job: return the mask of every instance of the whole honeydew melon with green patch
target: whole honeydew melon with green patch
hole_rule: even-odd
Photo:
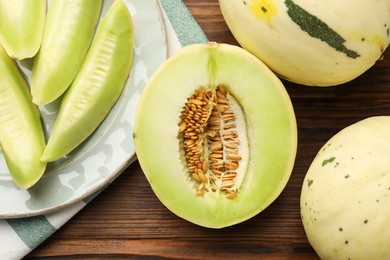
[[[102,0],[52,0],[49,5],[41,47],[34,61],[32,72],[31,87],[31,91],[33,98],[33,102],[38,105],[45,105],[57,99],[64,93],[71,83],[79,70],[92,41],[100,15],[102,4]]]
[[[211,228],[221,228],[239,223],[254,216],[263,210],[279,196],[289,179],[294,163],[297,146],[297,133],[295,116],[289,96],[279,79],[258,59],[243,49],[232,45],[211,43],[190,45],[184,48],[171,57],[155,72],[142,93],[137,109],[134,130],[134,141],[138,160],[153,190],[159,199],[167,208],[180,217],[198,225]]]
[[[221,10],[228,26],[239,43],[246,49],[253,53],[279,75],[288,80],[301,84],[313,86],[331,86],[340,84],[350,81],[363,73],[375,64],[377,60],[381,58],[390,41],[390,2],[386,0],[369,1],[365,0],[353,0],[341,1],[337,0],[321,1],[297,0],[219,0]]]
[[[35,56],[39,49],[41,44],[45,21],[46,15],[46,0],[0,0],[0,43],[11,58],[21,60]]]
[[[385,116],[368,118],[345,128],[330,139],[322,148],[313,161],[304,180],[301,196],[301,212],[303,224],[309,241],[321,259],[390,259],[390,159],[390,116]]]
[[[0,145],[8,168],[11,176],[18,187],[26,189],[34,185],[42,176],[46,168],[46,163],[39,161],[45,147],[45,137],[38,108],[32,102],[32,98],[30,94],[28,86],[16,65],[0,45]]]
[[[41,160],[47,162],[56,160],[66,155],[70,152],[91,135],[109,113],[121,94],[131,69],[133,59],[134,29],[130,12],[122,0],[115,0],[112,5],[102,19],[100,23],[93,41],[79,72],[62,99],[57,117],[52,130],[45,150],[42,156]]]

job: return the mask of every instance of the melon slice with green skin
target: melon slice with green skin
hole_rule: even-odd
[[[113,106],[116,102],[121,94],[131,69],[133,59],[134,29],[132,19],[128,9],[122,0],[115,0],[101,21],[98,28],[90,49],[83,64],[74,81],[62,99],[57,117],[52,130],[45,150],[41,160],[47,162],[56,160],[66,155],[86,139],[100,124],[108,114]]]
[[[31,88],[34,103],[38,105],[45,105],[55,100],[62,95],[69,86],[78,72],[92,41],[99,18],[102,5],[102,0],[87,1],[83,0],[53,0],[49,5],[41,47],[35,59],[32,71]]]
[[[390,259],[390,231],[388,227],[390,220],[390,116],[379,116],[365,119],[347,127],[332,137],[321,149],[311,164],[303,182],[301,197],[301,209],[302,221],[309,241],[321,259]]]
[[[0,43],[11,58],[21,60],[35,56],[39,49],[41,44],[46,14],[46,0],[0,0]]]
[[[46,167],[46,163],[39,161],[45,147],[45,137],[38,108],[32,103],[32,99],[27,84],[13,61],[5,52],[0,45],[0,141],[0,145],[10,173],[15,183],[18,187],[26,189],[34,185],[40,179],[44,172]]]
[[[330,0],[326,1],[292,0],[219,0],[220,7],[227,24],[240,45],[258,57],[276,73],[287,80],[301,84],[312,86],[335,86],[353,80],[371,67],[381,58],[383,53],[390,43],[390,2],[386,0],[369,1],[365,0]]]
[[[290,99],[280,80],[258,59],[239,47],[225,44],[210,43],[187,46],[166,61],[154,74],[144,89],[137,107],[134,134],[136,153],[140,164],[153,190],[161,202],[176,215],[198,225],[211,228],[220,228],[236,224],[251,218],[263,210],[279,196],[289,179],[295,159],[297,144],[296,120]]]

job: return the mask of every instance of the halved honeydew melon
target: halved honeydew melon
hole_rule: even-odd
[[[74,81],[62,99],[57,117],[50,135],[47,146],[41,159],[43,161],[53,161],[66,155],[86,139],[101,123],[110,111],[122,92],[131,69],[133,57],[134,34],[134,30],[131,16],[127,7],[121,0],[115,0],[110,8],[102,19],[100,23],[90,49],[83,64]]]
[[[35,1],[27,0],[0,0],[0,43],[8,55],[9,56],[14,59],[21,60],[35,56],[39,49],[41,44],[46,15],[46,0],[33,0]]]
[[[191,222],[205,227],[220,228],[232,225],[248,219],[262,211],[279,196],[289,179],[295,159],[297,144],[296,120],[290,99],[280,80],[259,60],[241,48],[224,44],[211,43],[188,46],[179,51],[162,65],[155,73],[145,87],[137,107],[134,134],[136,153],[141,166],[153,190],[162,203],[175,214]],[[193,146],[192,136],[198,142],[198,146]],[[195,113],[189,112],[193,108]]]
[[[40,179],[44,172],[46,167],[46,163],[39,161],[45,147],[45,137],[38,108],[33,104],[29,89],[24,79],[13,61],[5,52],[0,45],[0,141],[0,145],[6,161],[7,166],[16,185],[22,188],[26,189],[34,185]]]
[[[44,105],[53,101],[63,94],[69,86],[78,72],[92,41],[99,18],[102,5],[102,0],[87,1],[83,0],[53,0],[49,5],[41,47],[35,59],[32,71],[31,88],[34,103],[38,105]]]

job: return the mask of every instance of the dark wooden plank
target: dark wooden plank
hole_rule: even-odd
[[[286,256],[297,256],[299,260],[305,257],[314,257],[312,250],[308,246],[301,225],[297,201],[299,196],[298,186],[291,185],[278,200],[262,213],[248,221],[238,225],[218,230],[204,228],[196,226],[177,217],[170,212],[156,199],[140,169],[139,164],[135,163],[111,185],[74,218],[34,252],[30,256],[46,256],[59,255],[67,256],[96,255],[107,256],[115,254],[124,254],[130,256],[154,256],[174,258],[202,258],[212,256],[216,258],[236,257],[255,258],[263,255],[268,257]]]

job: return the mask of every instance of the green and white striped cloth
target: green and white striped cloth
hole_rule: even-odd
[[[78,202],[58,211],[48,214],[25,218],[7,219],[0,219],[0,259],[21,259],[44,241],[70,219],[94,198],[98,195],[100,191],[84,200]],[[170,55],[180,48],[195,43],[205,43],[208,41],[206,36],[181,0],[160,0],[163,11],[164,18],[168,39],[168,55]]]

